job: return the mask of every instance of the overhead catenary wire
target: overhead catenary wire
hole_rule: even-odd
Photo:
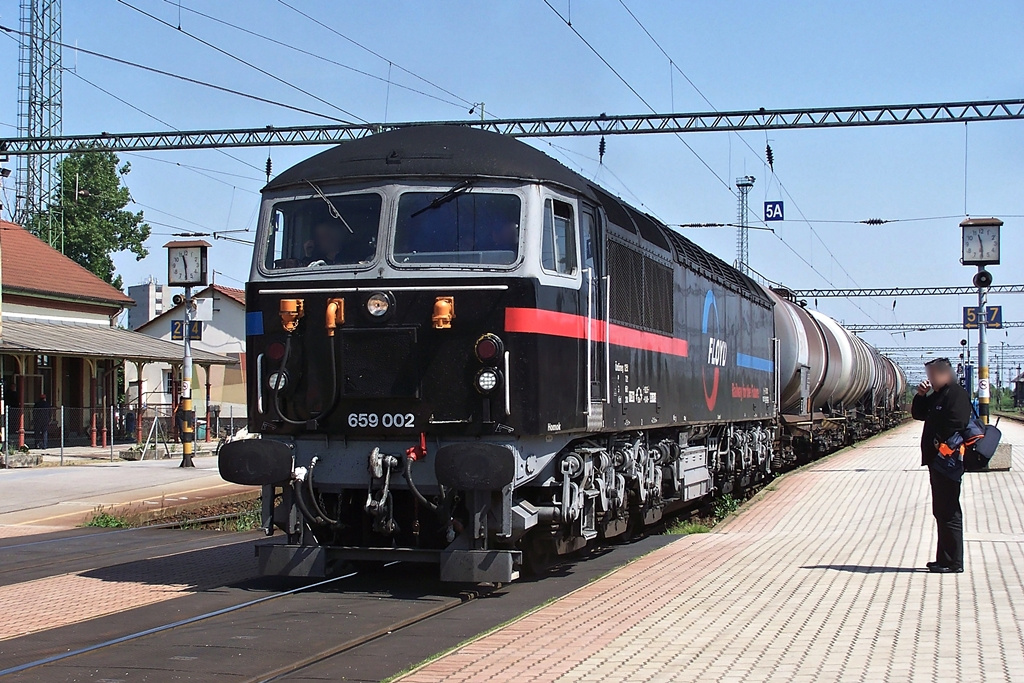
[[[262,183],[264,179],[257,177],[244,175],[207,167],[199,166],[177,162],[150,155],[140,152],[124,152],[135,157],[146,159],[191,170],[204,171],[202,172],[217,174],[240,179],[248,180]],[[254,166],[258,170],[263,171]],[[238,188],[243,190],[246,188]]]
[[[626,5],[625,0],[619,0],[620,4],[640,28],[648,37],[676,71],[681,74],[684,78],[698,94],[713,110],[718,111],[710,100],[681,68],[632,10]],[[772,168],[771,175],[789,198],[814,235],[826,250],[834,261],[854,284],[858,284],[838,260],[828,246],[817,233],[813,226],[806,218],[796,201],[778,178]],[[820,272],[779,234],[772,231],[780,240],[809,267],[829,284],[834,284]],[[759,155],[744,138],[737,133],[740,140],[756,157],[760,159]],[[748,211],[760,223],[767,225],[753,210],[748,207]],[[873,320],[875,319],[868,314],[857,304],[851,300],[851,303]],[[730,186],[729,191],[735,194]],[[549,2],[545,0],[545,3],[551,6]]]
[[[36,39],[91,56],[122,65],[190,83],[211,89],[312,116],[344,124],[352,123],[350,121],[302,107],[291,105],[275,100],[255,95],[224,86],[157,68],[78,46],[51,39],[37,37]],[[28,33],[0,24],[0,31],[10,35],[29,37]]]
[[[473,102],[414,72],[341,32],[334,27],[321,21],[284,0],[278,0],[279,3],[317,25],[383,61],[391,64],[397,69],[430,86],[458,100],[467,106],[473,107]]]
[[[568,28],[574,32],[579,38],[612,72],[651,112],[656,114],[657,110],[634,88],[590,42],[551,4],[550,0],[542,0]],[[675,135],[682,143],[700,162],[732,195],[736,194],[730,185],[718,175],[704,159],[677,132]]]
[[[183,10],[279,46],[366,77],[386,84],[390,87],[395,87],[460,108],[464,108],[464,104],[409,86],[402,84],[330,58],[274,38],[231,22],[186,6],[172,0],[164,0],[164,2],[179,7]],[[389,71],[393,63],[388,59]]]
[[[88,79],[75,71],[66,71],[85,83],[109,96],[134,110],[154,120],[175,130],[179,129],[160,118],[146,111]],[[251,168],[259,170],[256,166],[247,162],[242,159],[223,150],[217,149],[221,154]],[[211,178],[219,182],[225,182],[225,181],[215,178]],[[201,172],[200,175],[206,175]]]
[[[363,123],[369,122],[350,111],[343,108],[261,67],[192,33],[174,25],[124,0],[115,0],[119,3],[145,16],[202,44],[227,57],[271,78],[276,81],[288,87],[314,99],[334,109]]]

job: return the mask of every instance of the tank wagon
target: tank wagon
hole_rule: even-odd
[[[443,580],[507,582],[516,578],[523,564],[578,550],[593,540],[626,537],[675,509],[764,482],[780,470],[886,427],[898,419],[906,380],[894,364],[831,319],[764,287],[651,217],[519,140],[474,129],[427,125],[388,131],[325,151],[280,174],[264,188],[254,259],[247,288],[248,429],[262,438],[225,444],[219,470],[228,481],[263,487],[264,528],[284,534],[257,547],[262,572],[323,576],[345,561],[399,560],[438,563]]]

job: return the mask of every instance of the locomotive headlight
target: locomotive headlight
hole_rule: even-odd
[[[274,372],[268,376],[268,382],[271,389],[278,391],[283,390],[287,384],[287,375],[283,372]]]
[[[391,303],[388,295],[382,292],[378,292],[371,295],[367,300],[366,307],[369,314],[374,317],[382,317],[389,311]]]
[[[475,380],[476,387],[479,392],[485,394],[491,393],[498,385],[500,380],[500,376],[497,370],[489,368],[484,368],[477,373]]]

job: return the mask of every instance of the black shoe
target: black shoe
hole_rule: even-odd
[[[963,573],[965,569],[961,566],[951,566],[935,565],[937,566],[929,567],[929,570],[933,573]]]
[[[938,568],[945,566],[943,565],[939,562],[929,562],[925,564],[926,568],[930,570],[934,570]]]

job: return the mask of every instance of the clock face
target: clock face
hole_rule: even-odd
[[[168,249],[168,284],[173,285],[195,285],[205,283],[206,275],[202,255],[202,247],[197,246],[189,247],[173,247]]]
[[[962,259],[964,264],[996,264],[1000,261],[999,227],[988,225],[990,226],[968,226],[963,229]]]

